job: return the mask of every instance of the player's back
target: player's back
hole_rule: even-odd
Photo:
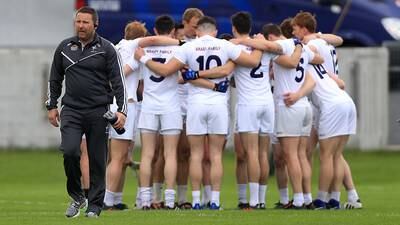
[[[265,52],[262,56],[261,62],[257,67],[253,68],[236,65],[234,72],[233,72],[238,95],[238,104],[249,105],[264,105],[269,103],[273,101],[272,96],[270,83],[269,76],[269,66],[270,60],[276,55],[269,53]],[[242,50],[250,54],[253,49],[249,47],[244,45],[238,45]]]
[[[301,58],[297,68],[287,68],[280,65],[275,62],[273,66],[275,83],[274,81],[274,97],[277,101],[277,105],[285,105],[283,99],[283,94],[290,92],[297,92],[301,87],[304,82],[306,73],[308,69],[309,65],[308,65],[314,56],[311,50],[306,47],[304,47],[301,54]],[[284,56],[285,55],[290,55],[295,51],[295,46],[292,39],[287,39],[285,40],[280,40],[276,41],[282,46]],[[306,97],[303,97],[292,106],[301,105],[307,105],[308,103]]]
[[[310,46],[314,46],[319,54],[324,60],[324,63],[322,64],[326,70],[330,72],[335,75],[338,75],[338,61],[335,47],[327,43],[325,40],[321,39],[313,39],[315,40],[310,40],[307,45]]]
[[[142,111],[154,113],[166,113],[175,111],[180,107],[177,93],[178,83],[178,73],[176,73],[167,77],[160,76],[152,71],[144,65],[142,65],[142,72],[144,83],[144,91],[143,96]],[[165,63],[169,61],[172,57],[178,46],[151,46],[144,48],[145,54],[149,56],[153,60],[161,63]]]
[[[208,35],[205,35],[181,46],[179,52],[174,56],[180,61],[188,65],[190,69],[198,71],[205,70],[224,65],[229,59],[235,59],[240,56],[241,51],[238,47],[228,41],[215,38]],[[189,91],[188,103],[218,104],[226,104],[227,100],[227,94],[213,91],[213,90],[195,86],[190,84]],[[208,79],[215,83],[217,83],[227,78],[217,78],[215,79]]]

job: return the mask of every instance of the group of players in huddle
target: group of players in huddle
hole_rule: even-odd
[[[317,23],[313,15],[307,12],[299,12],[295,17],[284,20],[280,25],[265,24],[260,34],[250,37],[252,22],[251,15],[246,12],[238,12],[231,16],[233,40],[217,39],[217,28],[215,20],[196,8],[187,8],[182,17],[183,27],[176,26],[173,19],[167,15],[158,16],[155,21],[154,36],[146,36],[147,30],[141,22],[131,22],[126,26],[124,38],[116,46],[121,56],[124,67],[128,100],[128,114],[124,134],[120,135],[110,128],[110,156],[106,174],[106,191],[103,209],[125,209],[126,205],[122,203],[122,192],[125,170],[130,161],[130,150],[134,143],[136,130],[140,131],[142,146],[136,207],[143,209],[207,209],[221,210],[220,195],[223,172],[222,155],[230,130],[234,131],[238,196],[238,208],[243,209],[265,209],[269,166],[268,157],[271,142],[273,147],[273,157],[280,198],[275,207],[286,209],[318,209],[363,208],[354,185],[350,169],[342,153],[350,135],[356,132],[356,108],[351,98],[344,90],[345,83],[338,76],[336,47],[344,41],[336,35],[316,33]],[[312,155],[319,142],[320,171],[317,197],[313,199],[311,191]],[[237,92],[235,111],[232,116],[229,107],[230,95]],[[340,205],[340,191],[343,184],[348,194],[347,203]],[[188,176],[191,182],[192,203],[186,199]],[[143,79],[143,100],[137,97],[139,79]],[[294,197],[289,198],[288,181],[291,185]],[[235,125],[231,130],[229,121],[232,117]],[[165,184],[164,199],[162,199],[162,188]],[[249,187],[249,201],[247,197],[247,187]]]

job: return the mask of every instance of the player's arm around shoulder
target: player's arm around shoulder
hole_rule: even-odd
[[[137,48],[134,55],[135,59],[146,65],[149,69],[161,76],[166,77],[171,75],[175,73],[180,69],[184,67],[184,63],[183,63],[179,60],[177,58],[173,57],[165,64],[160,63],[152,60],[149,56],[146,55],[143,49],[144,48]]]
[[[293,53],[289,56],[290,55],[281,55],[274,60],[276,63],[282,66],[287,68],[292,69],[297,67],[299,63],[301,58],[302,48],[303,48],[302,44],[297,41],[299,40],[294,39],[295,49]]]

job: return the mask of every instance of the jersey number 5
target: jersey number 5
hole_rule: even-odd
[[[297,66],[296,71],[300,71],[301,74],[300,77],[295,76],[297,77],[295,77],[295,81],[299,83],[303,80],[304,76],[304,68],[302,66],[304,62],[304,60],[305,59],[301,58],[298,65]]]
[[[159,76],[159,77],[155,75],[151,75],[150,78],[150,80],[154,81],[152,82],[156,82],[158,83],[164,80],[165,78],[166,77]],[[166,61],[166,58],[152,58],[153,61],[163,63],[163,65]]]

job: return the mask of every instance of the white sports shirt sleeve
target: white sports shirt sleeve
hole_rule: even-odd
[[[137,61],[133,57],[135,49],[139,46],[138,45],[140,38],[138,38],[134,40],[128,40],[122,39],[116,46],[117,49],[121,56],[123,64],[129,66],[134,71],[130,74],[127,74],[125,80],[126,84],[127,98],[128,100],[131,99],[137,102],[136,89],[137,91],[138,84],[140,77],[138,69],[139,69],[139,65]]]

